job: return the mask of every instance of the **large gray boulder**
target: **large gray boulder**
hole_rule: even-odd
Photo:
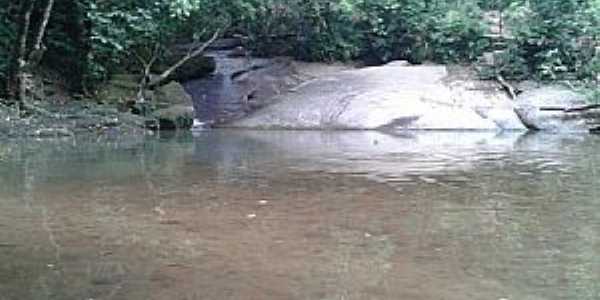
[[[579,109],[588,105],[585,95],[575,92],[565,87],[555,86],[547,86],[528,91],[518,97],[516,107],[516,111],[523,122],[529,129],[559,132],[567,132],[588,131],[600,125],[600,110],[596,109],[583,110]]]
[[[157,109],[153,114],[155,118],[159,121],[161,129],[172,129],[189,128],[192,126],[194,117],[194,109],[191,96],[186,91],[182,85],[174,81],[166,85],[157,88],[154,94],[154,103]]]
[[[167,84],[159,87],[155,90],[154,95],[154,102],[159,106],[182,105],[187,105],[192,106],[192,100],[191,96],[187,93],[183,86],[177,82],[172,81]]]
[[[516,115],[512,103],[502,90],[493,83],[478,81],[451,74],[445,66],[408,66],[404,63],[395,62],[384,66],[345,71],[315,79],[303,84],[292,91],[275,97],[276,104],[267,107],[244,119],[231,123],[232,127],[268,129],[341,129],[424,130],[520,130],[525,128]]]

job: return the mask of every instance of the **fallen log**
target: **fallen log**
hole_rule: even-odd
[[[566,113],[581,112],[596,109],[600,109],[600,104],[594,104],[590,105],[581,106],[573,107],[540,107],[539,110],[542,111],[558,111]]]

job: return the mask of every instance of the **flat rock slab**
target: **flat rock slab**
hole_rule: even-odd
[[[264,129],[313,129],[317,130],[340,129],[425,130],[521,130],[525,128],[518,118],[511,102],[500,88],[480,81],[460,79],[454,80],[445,66],[408,66],[398,63],[392,63],[385,66],[344,71],[316,79],[303,84],[292,91],[275,97],[275,104],[258,111],[247,118],[228,124],[232,127]]]

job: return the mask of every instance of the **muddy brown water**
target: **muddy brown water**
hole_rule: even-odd
[[[186,133],[170,136],[138,138],[119,137],[111,138],[79,137],[71,140],[0,141],[0,299],[449,299],[600,299],[600,138],[591,136],[501,134],[489,133],[423,133],[394,136],[371,132],[277,132],[211,131],[194,136]]]

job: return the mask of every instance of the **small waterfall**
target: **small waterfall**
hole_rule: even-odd
[[[228,50],[212,50],[205,55],[214,58],[216,65],[216,69],[214,73],[205,78],[193,80],[183,83],[186,90],[192,97],[196,114],[196,118],[200,121],[210,124],[217,123],[222,123],[242,117],[248,112],[248,96],[252,93],[253,85],[244,80],[239,80],[237,75],[242,74],[260,67],[269,63],[269,59],[261,59],[246,57],[233,56],[235,49]]]

